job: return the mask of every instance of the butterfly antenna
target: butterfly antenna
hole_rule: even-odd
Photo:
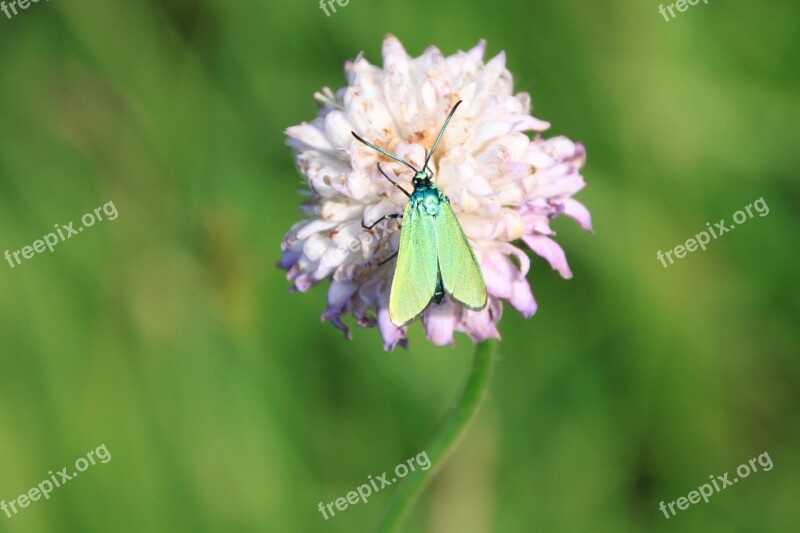
[[[428,165],[428,152],[426,148],[425,150],[425,160],[426,162],[424,167],[423,168],[424,172],[425,171],[432,177],[433,174]]]
[[[423,168],[427,168],[428,164],[442,137],[448,124],[456,110],[463,100],[459,100],[455,105],[448,115],[441,129],[433,146],[427,156]]]
[[[419,172],[418,170],[414,168],[411,164],[395,155],[394,155],[379,147],[368,142],[356,134],[355,132],[351,131],[352,135],[358,140],[364,144],[376,150],[384,155],[393,159],[405,165],[415,172],[415,174]]]

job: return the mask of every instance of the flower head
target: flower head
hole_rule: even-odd
[[[561,136],[545,139],[538,135],[550,125],[530,115],[531,103],[528,93],[513,94],[512,79],[503,52],[484,64],[485,42],[481,41],[474,49],[447,57],[432,46],[419,58],[411,58],[396,38],[388,35],[383,44],[383,69],[369,64],[361,55],[345,65],[348,85],[335,93],[327,88],[314,96],[323,104],[315,121],[288,128],[286,133],[299,168],[310,187],[300,211],[309,218],[295,224],[284,238],[281,265],[296,290],[305,291],[324,280],[330,280],[327,309],[321,316],[350,335],[341,317],[351,313],[359,326],[379,326],[386,350],[406,343],[406,327],[395,326],[389,319],[388,302],[395,261],[389,260],[398,248],[400,226],[387,218],[370,230],[364,229],[387,215],[401,213],[408,199],[377,170],[379,162],[390,177],[409,190],[413,173],[406,167],[355,141],[352,131],[419,168],[438,133],[444,117],[457,101],[463,101],[430,163],[436,185],[447,195],[481,265],[489,297],[487,306],[481,311],[468,310],[446,298],[442,304],[430,306],[422,317],[428,339],[438,345],[454,343],[454,331],[466,332],[474,341],[497,337],[503,299],[528,318],[537,310],[526,276],[531,265],[528,256],[512,242],[521,240],[567,279],[572,275],[561,247],[553,241],[549,221],[564,212],[589,230],[592,224],[587,209],[571,197],[585,186],[580,171],[586,159],[583,146]]]

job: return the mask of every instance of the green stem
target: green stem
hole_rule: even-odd
[[[459,398],[440,424],[425,450],[433,467],[425,471],[419,470],[405,479],[396,492],[379,531],[385,533],[395,531],[406,512],[427,483],[441,466],[444,459],[455,447],[460,437],[464,435],[469,422],[473,419],[486,392],[493,361],[495,357],[497,341],[490,340],[480,343],[476,347],[471,371]]]

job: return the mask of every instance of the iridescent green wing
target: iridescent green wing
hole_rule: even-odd
[[[485,306],[487,301],[487,295],[485,283],[478,263],[474,253],[458,221],[449,201],[445,201],[440,204],[439,212],[435,218],[435,238],[438,255],[439,267],[445,290],[456,301],[471,309],[479,310]]]
[[[396,325],[401,326],[410,322],[420,315],[430,303],[435,291],[438,273],[434,225],[434,218],[426,213],[422,203],[416,203],[416,207],[412,207],[413,200],[407,204],[403,215],[399,249],[394,276],[391,289],[389,307],[391,321]]]

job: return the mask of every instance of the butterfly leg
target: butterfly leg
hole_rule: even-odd
[[[402,214],[396,213],[398,214],[392,214],[386,215],[381,217],[377,220],[371,225],[367,226],[362,219],[362,227],[365,229],[370,230],[384,220],[389,219],[397,219],[402,218]]]
[[[384,264],[388,262],[392,259],[397,256],[399,252],[396,252],[394,253],[386,259],[382,261],[378,264],[378,266],[382,266]]]
[[[396,187],[403,192],[406,196],[410,198],[411,194],[389,177],[382,169],[380,165],[380,163],[377,164],[379,170],[384,177]]]

